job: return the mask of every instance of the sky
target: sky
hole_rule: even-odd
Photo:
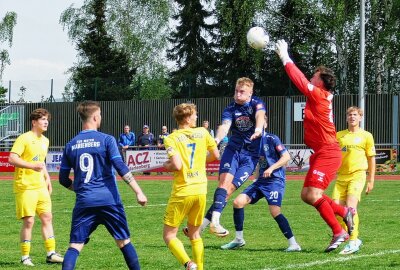
[[[14,28],[13,37],[13,42],[11,48],[5,43],[0,43],[0,48],[8,50],[11,64],[5,67],[3,75],[2,85],[8,88],[11,79],[11,101],[15,101],[19,99],[20,87],[25,86],[27,90],[25,96],[25,101],[39,102],[43,97],[48,98],[51,94],[51,79],[53,79],[53,97],[57,100],[61,99],[65,84],[69,76],[66,72],[72,66],[75,61],[77,52],[73,44],[68,40],[67,31],[63,29],[59,22],[60,14],[72,4],[76,7],[80,7],[83,3],[83,0],[10,0],[0,0],[0,17],[1,21],[9,10],[17,13],[17,23]],[[7,93],[7,101],[9,97],[9,93]]]

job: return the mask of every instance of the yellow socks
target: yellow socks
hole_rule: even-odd
[[[184,248],[183,244],[182,243],[178,238],[174,238],[169,242],[168,247],[169,249],[172,253],[183,266],[186,262],[190,261],[190,259]]]

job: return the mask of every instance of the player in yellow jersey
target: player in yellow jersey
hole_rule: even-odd
[[[186,269],[194,270],[195,269],[202,270],[204,262],[204,247],[202,239],[200,235],[200,226],[203,220],[206,202],[207,185],[206,168],[206,162],[210,162],[219,158],[219,152],[214,139],[206,129],[202,127],[196,128],[197,114],[196,105],[188,103],[183,103],[174,108],[173,113],[174,117],[177,122],[179,129],[166,137],[164,141],[169,160],[164,163],[164,167],[168,170],[174,172],[174,177],[172,190],[164,216],[164,224],[163,237],[166,244],[171,252]],[[177,233],[180,225],[187,216],[188,234],[191,243],[193,260],[188,256],[181,241],[177,237]]]
[[[49,141],[43,134],[47,130],[50,117],[49,111],[40,108],[33,111],[30,116],[32,127],[31,131],[26,132],[18,137],[13,146],[9,158],[9,163],[15,166],[14,183],[14,191],[16,199],[16,218],[22,220],[22,227],[20,232],[21,264],[29,266],[34,266],[29,255],[31,247],[32,231],[35,220],[36,213],[41,221],[41,231],[47,253],[46,262],[51,263],[62,263],[63,259],[60,255],[55,252],[55,243],[54,232],[52,222],[52,206],[50,197],[52,190],[50,178],[45,165],[45,159],[48,151]]]
[[[347,117],[348,129],[337,132],[337,136],[342,152],[342,164],[338,172],[338,176],[334,188],[332,197],[335,202],[357,209],[357,205],[361,199],[361,195],[367,179],[366,195],[370,193],[374,187],[375,167],[375,152],[374,139],[372,134],[362,129],[359,124],[363,116],[363,111],[357,107],[349,107],[347,110]],[[350,241],[339,254],[351,254],[359,250],[362,242],[358,237],[359,231],[359,216],[357,212],[354,217],[354,229],[350,236]],[[346,226],[342,222],[342,227]],[[340,221],[343,219],[338,217]],[[366,173],[368,170],[368,177]]]

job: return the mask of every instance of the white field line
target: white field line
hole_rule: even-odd
[[[282,266],[274,268],[265,268],[261,270],[269,270],[290,269],[298,269],[310,267],[320,265],[331,263],[342,262],[358,259],[369,257],[374,257],[392,254],[400,253],[400,250],[388,250],[380,252],[369,254],[355,255],[357,254],[344,257],[335,258],[324,260],[320,260],[306,263],[296,264],[289,264],[285,266]]]

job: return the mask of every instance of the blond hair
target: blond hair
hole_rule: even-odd
[[[347,115],[354,111],[357,111],[360,116],[363,116],[363,110],[360,108],[356,106],[352,106],[348,108],[346,112]]]
[[[250,78],[244,77],[240,77],[242,78],[237,79],[236,84],[236,86],[245,84],[251,87],[252,89],[254,85],[254,83]]]
[[[173,110],[173,115],[178,124],[182,124],[185,118],[189,117],[194,114],[197,110],[196,105],[191,103],[184,103],[177,105]]]

